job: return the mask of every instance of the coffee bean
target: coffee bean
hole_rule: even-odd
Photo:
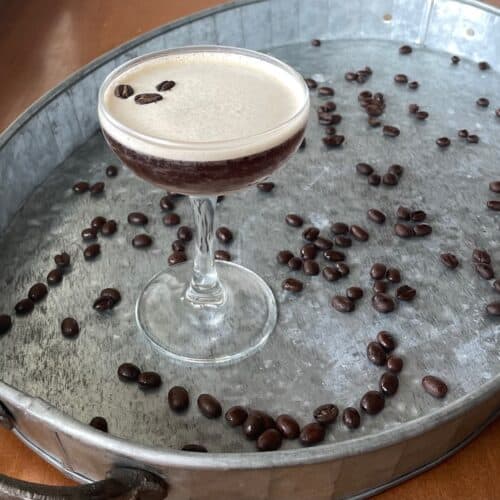
[[[69,254],[65,253],[67,252],[62,252],[61,254],[57,254],[54,258],[54,263],[55,261],[56,266],[62,269],[69,267],[71,259],[70,258]]]
[[[325,404],[318,407],[314,410],[313,415],[314,419],[319,423],[323,425],[329,425],[335,422],[337,418],[339,411],[337,406],[333,404]]]
[[[207,448],[204,446],[200,444],[185,444],[181,449],[182,451],[193,452],[199,452],[204,453],[208,452]]]
[[[388,313],[393,311],[395,307],[394,300],[390,296],[385,293],[376,293],[372,298],[372,305],[374,309],[381,313]]]
[[[148,235],[144,233],[135,236],[132,240],[132,245],[136,248],[146,248],[152,245],[153,241],[151,237]]]
[[[115,305],[121,301],[121,295],[119,291],[117,289],[113,288],[106,288],[101,291],[100,296],[103,297],[107,297],[112,299],[114,304]]]
[[[90,186],[89,190],[91,194],[91,195],[95,195],[102,194],[104,191],[105,186],[104,182],[98,182]]]
[[[489,101],[488,99],[484,97],[481,97],[477,99],[476,104],[481,107],[488,107],[490,102]]]
[[[399,357],[393,355],[389,355],[387,359],[387,367],[390,371],[394,373],[398,373],[402,371],[403,365],[403,360]]]
[[[384,125],[383,128],[383,135],[385,136],[392,137],[396,137],[400,135],[400,131],[398,127],[388,125]]]
[[[479,136],[475,134],[470,134],[466,139],[468,143],[475,144],[477,144],[479,141]]]
[[[360,402],[361,409],[367,413],[371,415],[377,414],[382,411],[385,405],[385,401],[383,395],[379,391],[375,391],[371,390],[364,394]]]
[[[472,260],[475,263],[491,264],[491,258],[488,252],[484,250],[477,248],[473,250],[472,259]]]
[[[293,253],[287,250],[281,250],[277,255],[277,260],[279,264],[285,265],[287,264],[289,260],[293,258]]]
[[[319,47],[321,45],[321,41],[318,39],[312,39],[311,41],[311,45],[315,47]]]
[[[368,90],[363,90],[365,91],[361,91],[358,95],[358,101],[360,101],[361,102],[372,98],[373,96],[372,92]]]
[[[301,269],[303,264],[302,259],[301,259],[298,257],[292,257],[288,262],[287,264],[290,269],[293,270],[299,270]]]
[[[403,166],[402,166],[398,164],[393,164],[388,168],[388,172],[399,177],[403,174],[404,169]]]
[[[426,236],[432,233],[432,228],[430,225],[426,224],[416,224],[413,229],[414,233],[415,236],[419,236],[420,237]]]
[[[295,439],[299,436],[300,432],[300,428],[296,420],[291,416],[287,414],[281,414],[276,419],[276,427],[278,431],[282,434],[284,438],[289,439]]]
[[[423,377],[421,382],[423,387],[425,391],[431,395],[436,398],[444,398],[448,392],[448,388],[445,382],[441,379],[432,375],[428,375]]]
[[[142,226],[148,224],[148,218],[144,213],[138,212],[133,212],[128,214],[127,220],[129,224],[136,225],[140,225]]]
[[[115,303],[111,297],[103,297],[101,296],[96,299],[93,304],[93,308],[97,311],[100,312],[104,312],[112,309],[113,308]]]
[[[330,135],[332,136],[327,136],[322,138],[323,143],[327,146],[330,147],[336,147],[340,146],[344,143],[345,139],[345,136],[341,135]]]
[[[413,288],[407,285],[403,285],[396,290],[396,296],[399,300],[406,301],[410,301],[414,299],[416,295],[416,290]]]
[[[303,264],[304,275],[305,274],[310,276],[314,276],[319,274],[320,270],[319,266],[317,262],[313,260],[305,260]]]
[[[500,118],[500,108],[497,108],[495,111],[495,115]]]
[[[361,175],[368,176],[373,173],[374,170],[372,166],[366,163],[358,163],[356,166],[356,171]]]
[[[394,268],[389,268],[386,273],[386,278],[392,283],[398,283],[401,281],[401,277],[400,272],[398,269]]]
[[[250,413],[258,415],[262,417],[264,422],[264,430],[270,429],[272,428],[276,428],[276,424],[273,418],[268,414],[262,411],[258,410],[250,410]]]
[[[441,137],[436,140],[436,144],[441,148],[448,147],[451,143],[450,139],[446,137]]]
[[[226,227],[222,226],[218,228],[217,229],[215,233],[216,236],[219,241],[226,244],[231,242],[233,238],[233,235],[230,229]]]
[[[385,293],[387,290],[388,286],[387,282],[382,280],[379,280],[374,283],[372,288],[374,293]]]
[[[117,370],[117,374],[119,379],[124,382],[136,382],[141,372],[141,371],[136,365],[127,362],[120,365]]]
[[[184,242],[181,240],[178,239],[173,241],[171,247],[174,252],[185,252],[185,242]]]
[[[417,81],[412,81],[408,83],[408,88],[412,90],[414,90],[418,88],[419,86],[419,82]]]
[[[372,104],[369,104],[365,109],[366,113],[371,117],[378,117],[382,115],[384,110],[381,106]]]
[[[359,287],[354,286],[350,287],[346,290],[346,296],[353,301],[358,300],[363,297],[363,289]]]
[[[161,91],[167,91],[172,89],[175,85],[175,81],[168,80],[164,80],[166,81],[163,81],[156,86],[156,90]]]
[[[290,292],[294,292],[294,293],[302,291],[303,287],[303,283],[299,280],[292,278],[288,278],[283,281],[282,286],[283,289]]]
[[[165,215],[164,216],[162,220],[164,225],[166,226],[170,226],[177,225],[180,223],[180,218],[178,214],[172,212]]]
[[[243,424],[242,430],[246,437],[251,440],[256,440],[265,430],[264,418],[259,414],[254,412],[250,412]]]
[[[332,267],[328,266],[323,268],[322,274],[324,278],[328,281],[336,281],[342,277],[339,271]]]
[[[496,211],[500,211],[500,200],[489,200],[487,203],[487,207],[492,210]]]
[[[416,104],[409,104],[408,109],[409,113],[414,114],[416,114],[419,110],[419,106]]]
[[[62,271],[58,268],[54,269],[48,273],[47,278],[47,283],[52,286],[53,285],[59,284],[62,280],[63,279],[63,275]]]
[[[421,121],[422,121],[426,120],[429,116],[429,113],[425,111],[421,110],[420,110],[415,113],[415,118]]]
[[[337,262],[335,265],[335,267],[342,277],[344,277],[348,275],[350,273],[350,269],[348,265],[343,262]]]
[[[93,228],[90,227],[85,229],[81,231],[81,236],[84,241],[91,241],[96,239],[97,237],[97,229]]]
[[[105,224],[106,220],[105,218],[101,216],[96,216],[91,222],[91,227],[98,230],[99,231],[102,227]]]
[[[92,419],[89,424],[89,425],[98,430],[102,432],[107,433],[108,431],[108,426],[107,421],[102,417],[98,416],[93,418]]]
[[[368,177],[368,183],[371,185],[376,186],[380,185],[381,179],[380,175],[374,173],[369,176]]]
[[[384,278],[386,274],[387,269],[385,265],[381,263],[377,263],[373,264],[370,271],[370,275],[373,279],[378,280],[380,280]]]
[[[163,211],[170,211],[174,209],[175,205],[171,197],[172,196],[167,195],[161,198],[159,203],[160,207]]]
[[[353,301],[347,297],[339,295],[335,295],[332,299],[331,304],[333,308],[340,312],[345,313],[353,311],[355,306]]]
[[[0,335],[3,335],[7,333],[10,329],[12,325],[12,321],[10,316],[6,314],[0,314]]]
[[[260,451],[274,451],[280,448],[282,443],[282,435],[278,430],[274,429],[267,429],[258,437],[257,442],[257,449]]]
[[[401,84],[405,84],[408,82],[408,78],[407,75],[403,74],[396,74],[394,77],[394,81],[397,83]]]
[[[468,136],[468,130],[466,129],[462,129],[457,132],[459,133],[457,133],[460,138],[465,138],[465,140]]]
[[[390,352],[394,350],[396,346],[396,343],[394,338],[389,332],[385,331],[379,331],[376,337],[377,342],[381,345],[385,352]]]
[[[403,206],[399,206],[396,212],[396,216],[400,219],[408,221],[411,219],[411,212],[409,208]]]
[[[379,387],[382,393],[386,396],[393,396],[397,391],[399,383],[398,377],[394,373],[390,372],[386,372],[379,378]]]
[[[420,210],[417,210],[412,212],[410,217],[412,221],[417,222],[423,222],[426,218],[426,214],[424,211]]]
[[[102,226],[101,230],[101,234],[104,236],[109,236],[113,234],[117,231],[117,224],[115,220],[111,219],[110,219]]]
[[[408,45],[402,45],[399,49],[399,53],[403,55],[407,55],[411,53],[412,52],[412,48]]]
[[[480,263],[475,265],[476,272],[484,279],[489,280],[493,278],[494,276],[494,271],[491,265],[489,264]]]
[[[348,407],[344,409],[342,419],[345,426],[350,429],[357,429],[360,425],[360,415],[357,409],[352,407]]]
[[[344,261],[345,259],[345,254],[342,252],[336,250],[331,249],[327,250],[323,253],[324,258],[329,261],[336,262]]]
[[[336,105],[333,101],[326,101],[323,105],[322,107],[328,112],[332,112],[335,111],[337,106]]]
[[[35,283],[29,290],[28,294],[28,298],[35,303],[40,301],[47,295],[48,291],[47,286],[43,283]]]
[[[134,91],[132,87],[130,85],[126,84],[120,84],[115,87],[114,91],[114,95],[119,98],[125,99],[133,95]]]
[[[77,322],[74,318],[68,317],[63,320],[61,324],[61,331],[63,336],[67,338],[72,338],[76,337],[79,333],[80,331],[79,326]]]
[[[117,167],[113,165],[109,165],[106,169],[106,176],[111,178],[117,176],[118,172],[118,171]]]
[[[457,258],[454,254],[448,253],[444,253],[440,255],[440,259],[443,264],[447,267],[453,269],[454,269],[458,266],[459,262]]]
[[[321,96],[333,96],[334,94],[334,89],[330,87],[326,86],[323,86],[318,88],[318,95]]]
[[[379,210],[375,208],[370,208],[367,213],[368,217],[371,221],[375,222],[378,224],[383,224],[385,221],[385,214]]]
[[[335,127],[333,126],[329,126],[325,128],[325,133],[328,135],[336,135],[337,132]]]
[[[82,194],[89,190],[89,184],[88,182],[80,181],[82,182],[77,182],[77,183],[73,185],[72,190],[76,193],[78,194]]]
[[[346,234],[349,230],[349,226],[346,224],[342,222],[336,222],[331,225],[331,230],[333,234],[338,235]]]
[[[138,377],[137,381],[140,388],[145,390],[150,389],[154,389],[160,387],[162,383],[161,377],[158,373],[150,371],[141,372]]]
[[[377,342],[370,342],[367,346],[367,356],[368,360],[377,366],[384,366],[386,362],[386,353],[382,345]]]
[[[357,79],[357,74],[354,72],[346,72],[344,76],[345,80],[350,82],[358,80]]]
[[[303,224],[303,218],[296,214],[288,214],[285,218],[286,223],[291,226],[296,227],[301,227]]]
[[[489,303],[486,307],[486,313],[492,316],[500,316],[500,302],[496,302]]]
[[[263,182],[257,184],[257,188],[261,191],[267,193],[271,192],[274,189],[275,185],[273,182]]]
[[[500,279],[497,279],[493,284],[493,286],[494,290],[500,293]]]
[[[332,245],[333,247],[333,242],[329,239],[321,237],[318,237],[318,238],[314,240],[314,246],[320,250],[326,251],[327,250],[331,249]]]
[[[378,127],[381,125],[381,121],[378,119],[372,116],[370,116],[367,121],[369,126],[374,127]]]
[[[246,420],[248,416],[248,412],[244,407],[240,406],[234,406],[230,408],[225,414],[225,418],[228,423],[231,427],[241,426]]]
[[[315,227],[308,227],[303,231],[302,236],[306,241],[313,242],[317,239],[320,233],[319,229]]]
[[[382,178],[382,181],[384,185],[390,186],[394,186],[398,184],[398,178],[397,176],[393,174],[388,172],[389,173],[384,174]]]
[[[338,117],[341,115],[333,115],[328,112],[321,112],[319,113],[318,114],[318,120],[321,125],[329,126],[330,125],[335,125],[337,124],[342,120]],[[328,136],[332,136],[334,134],[328,134]]]
[[[187,261],[187,257],[184,251],[175,251],[171,254],[170,254],[167,260],[169,265],[174,265]]]
[[[319,443],[323,441],[325,437],[325,427],[317,422],[313,422],[308,424],[303,427],[300,433],[299,439],[302,445],[307,446],[311,446]]]
[[[306,85],[307,85],[309,89],[316,89],[317,87],[317,83],[314,79],[310,78],[305,78]]]
[[[34,308],[34,304],[32,300],[28,298],[27,298],[20,300],[15,306],[15,311],[17,315],[26,315],[32,312]]]
[[[348,237],[340,234],[335,236],[334,242],[337,246],[345,248],[350,247],[352,244],[352,240]]]
[[[455,55],[454,54],[451,58],[451,60],[452,64],[456,65],[457,64],[460,62],[460,57]]]
[[[402,238],[409,238],[415,235],[413,228],[405,224],[397,223],[394,227],[394,233],[398,236]]]
[[[163,98],[160,94],[154,93],[145,93],[141,94],[137,94],[134,98],[135,102],[138,104],[142,105],[147,104],[154,103],[163,99]]]
[[[317,255],[317,250],[316,246],[312,243],[307,243],[301,248],[300,253],[303,258],[303,259],[307,260],[308,259],[315,259]]]
[[[183,412],[188,409],[189,403],[189,395],[187,391],[184,387],[180,386],[173,386],[169,391],[167,397],[168,404],[171,410],[177,413]]]
[[[369,239],[369,235],[367,231],[361,227],[357,225],[351,225],[350,230],[351,235],[357,240],[360,241],[366,241]]]

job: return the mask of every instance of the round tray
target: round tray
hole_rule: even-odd
[[[0,339],[0,399],[12,413],[19,433],[57,466],[81,481],[102,478],[112,463],[146,467],[165,477],[171,486],[170,498],[217,498],[239,494],[241,498],[340,498],[374,491],[446,455],[497,412],[500,406],[499,322],[484,315],[485,304],[495,299],[491,284],[479,277],[471,266],[472,249],[485,247],[500,270],[499,215],[485,208],[489,182],[498,176],[500,120],[491,109],[500,106],[498,56],[494,50],[500,41],[500,18],[494,9],[467,2],[376,2],[353,18],[353,7],[332,1],[273,1],[237,3],[210,11],[150,33],[94,62],[32,106],[0,139],[0,206],[1,312],[10,311],[33,283],[46,279],[54,255],[64,250],[72,256],[72,269],[30,316],[16,318],[11,332]],[[234,259],[260,274],[272,287],[279,305],[279,325],[259,352],[235,365],[209,368],[173,363],[138,331],[133,312],[138,292],[151,276],[163,269],[177,229],[162,226],[159,200],[164,193],[134,177],[125,167],[114,180],[105,178],[104,167],[117,162],[96,130],[95,91],[108,72],[124,60],[152,50],[192,43],[216,43],[264,49],[307,75],[335,88],[334,100],[343,119],[336,129],[347,138],[342,148],[329,150],[320,142],[325,130],[316,121],[316,108],[326,100],[311,92],[312,106],[306,149],[297,153],[273,178],[277,188],[268,195],[253,188],[225,198],[218,208],[218,225],[228,225],[236,235],[229,249]],[[330,401],[342,408],[357,405],[364,392],[377,387],[382,370],[367,362],[365,346],[381,329],[392,331],[398,342],[396,353],[405,359],[398,392],[379,416],[362,416],[362,427],[350,432],[340,422],[331,427],[324,444],[305,450],[294,440],[275,453],[255,453],[255,444],[220,420],[210,421],[201,416],[194,400],[204,391],[218,396],[225,409],[238,403],[277,414],[292,413],[303,424],[310,422],[314,407]],[[332,220],[362,225],[370,232],[370,240],[346,250],[349,276],[334,283],[298,273],[306,287],[300,295],[286,294],[279,285],[290,274],[276,263],[275,254],[285,247],[297,253],[302,245],[301,230],[285,225],[284,216],[294,211],[328,236]],[[369,268],[377,260],[401,269],[403,282],[417,288],[417,298],[385,316],[371,308]],[[84,262],[80,232],[97,214],[118,220],[119,231],[110,238],[101,237],[102,255],[94,262]],[[399,204],[426,211],[434,232],[429,237],[401,240],[392,233]],[[383,137],[381,128],[370,128],[357,100],[358,92],[368,90],[385,94],[387,107],[381,121],[402,129],[398,138]],[[115,368],[126,360],[162,374],[162,389],[149,394],[118,381]],[[353,168],[360,161],[371,163],[381,175],[393,162],[406,167],[397,187],[371,186]],[[352,314],[341,314],[330,307],[331,297],[356,284],[366,292]],[[185,385],[193,402],[186,415],[173,415],[166,403],[166,393],[172,385]],[[99,315],[91,307],[101,288],[118,287],[124,299],[110,314]],[[421,389],[420,379],[431,372],[448,381],[449,392],[445,400],[435,400]],[[102,197],[75,196],[70,187],[78,180],[107,182]],[[60,321],[68,315],[78,319],[82,332],[73,342],[60,336]],[[345,71],[371,66],[373,74],[363,86],[343,80]],[[154,238],[154,246],[144,251],[131,247],[132,236],[144,231]],[[144,211],[151,220],[144,230],[127,225],[128,212]],[[447,270],[439,261],[440,252],[453,251],[462,263],[456,271]],[[105,436],[86,425],[96,414],[106,417],[111,434]],[[395,73],[405,73],[422,84],[416,91],[392,82]],[[431,114],[426,122],[417,122],[406,110],[413,101]],[[479,133],[479,145],[459,141],[455,133],[462,127]],[[373,206],[388,215],[382,227],[367,220],[366,211]],[[210,450],[208,455],[176,451],[185,443],[202,443]],[[190,225],[192,220],[187,199],[176,202],[183,223]],[[440,136],[450,136],[453,145],[442,151],[434,142]],[[401,56],[397,49],[405,41],[415,48],[410,56]],[[475,100],[482,95],[491,99],[490,108],[477,108]],[[476,60],[487,60],[493,69],[479,72]],[[450,51],[463,57],[459,65],[450,65]],[[324,40],[320,48],[309,45],[312,36]]]

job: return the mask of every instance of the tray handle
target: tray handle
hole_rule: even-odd
[[[106,500],[110,499],[129,500],[161,500],[166,498],[168,494],[168,484],[157,476],[147,471],[129,468],[116,468],[109,472],[106,479],[90,484],[72,487],[64,486],[50,486],[18,480],[0,474],[0,499],[5,500],[16,500],[20,499],[39,500]]]

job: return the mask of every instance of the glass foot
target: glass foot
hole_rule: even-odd
[[[271,289],[257,274],[237,264],[226,262],[216,262],[217,272],[225,292],[225,303],[220,306],[194,306],[184,298],[184,293],[191,278],[192,267],[190,263],[176,265],[154,276],[145,287],[137,301],[136,316],[139,326],[146,335],[168,355],[178,360],[201,364],[213,364],[228,363],[246,357],[263,345],[275,327],[277,320],[277,305]]]

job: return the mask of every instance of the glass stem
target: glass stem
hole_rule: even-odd
[[[190,199],[194,213],[196,250],[191,281],[185,292],[184,298],[194,306],[201,307],[217,307],[221,305],[225,302],[225,295],[224,290],[219,280],[215,266],[213,246],[214,230],[214,222],[217,197],[199,197],[191,196]]]

